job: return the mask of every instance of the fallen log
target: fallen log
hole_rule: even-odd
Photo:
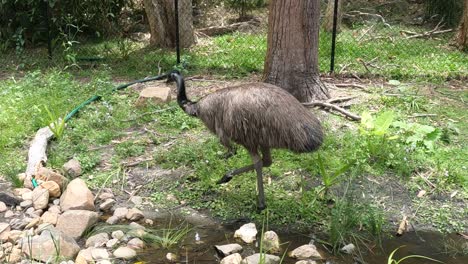
[[[31,143],[28,154],[28,161],[27,165],[26,172],[25,186],[31,188],[32,188],[31,177],[36,174],[37,170],[44,164],[46,163],[47,159],[46,151],[47,147],[48,141],[52,138],[53,134],[49,127],[43,127],[37,131],[36,135]]]
[[[198,29],[197,31],[203,35],[210,36],[214,36],[226,34],[231,33],[238,30],[243,27],[252,26],[259,26],[260,22],[257,20],[253,19],[248,21],[235,23],[229,25],[223,26],[214,26]]]

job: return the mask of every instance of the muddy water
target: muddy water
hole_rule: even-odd
[[[326,260],[320,263],[337,264],[351,264],[358,263],[381,264],[387,263],[387,256],[395,249],[404,245],[396,255],[396,259],[410,255],[424,255],[444,262],[450,264],[468,264],[468,255],[456,255],[455,257],[443,252],[447,250],[444,246],[448,241],[459,246],[464,244],[468,248],[468,241],[457,235],[444,236],[438,233],[430,232],[412,232],[406,234],[401,237],[394,237],[390,236],[383,240],[382,247],[375,246],[369,250],[361,246],[361,256],[335,256],[329,253],[323,246],[316,242],[317,247],[326,258]],[[245,257],[258,252],[259,250],[258,245],[246,245],[233,239],[233,233],[241,224],[226,226],[211,225],[207,227],[195,227],[179,245],[180,246],[169,249],[149,248],[139,254],[140,261],[144,263],[171,263],[164,258],[168,252],[176,253],[179,257],[178,263],[219,263],[220,259],[213,248],[214,245],[221,245],[231,243],[240,243],[244,248],[241,254]],[[309,235],[290,233],[278,233],[282,243],[286,243],[283,247],[283,251],[289,251],[301,245],[309,243],[311,239]],[[422,259],[409,259],[403,262],[406,264],[416,264],[435,263]],[[284,264],[295,263],[297,261],[286,256],[283,262]]]

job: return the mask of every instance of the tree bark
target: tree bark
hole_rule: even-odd
[[[145,11],[148,19],[151,33],[150,42],[151,45],[164,48],[174,48],[176,45],[176,34],[175,13],[174,0],[144,0]],[[195,41],[193,28],[192,9],[192,0],[179,0],[179,18],[180,40],[180,47],[186,48],[192,45]]]
[[[302,102],[308,102],[314,100],[321,100],[329,98],[329,94],[326,87],[319,78],[318,59],[318,53],[320,4],[320,0],[271,0],[269,8],[269,19],[267,51],[263,80],[268,83],[276,85],[286,90]]]
[[[334,10],[334,6],[335,0],[328,0],[328,2],[325,14],[323,23],[322,24],[322,28],[327,32],[332,32],[333,28]],[[337,22],[337,32],[339,32],[341,27],[342,15],[342,2],[345,0],[339,0],[338,3],[338,10],[337,15],[338,13]]]
[[[462,50],[468,50],[468,0],[465,0],[463,15],[462,16],[456,39],[458,47]]]

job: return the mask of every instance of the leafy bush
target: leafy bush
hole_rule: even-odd
[[[234,9],[235,11],[239,13],[239,19],[242,19],[247,17],[247,12],[256,8],[261,7],[265,5],[265,0],[225,0],[226,5],[230,8]]]

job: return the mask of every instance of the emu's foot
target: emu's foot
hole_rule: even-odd
[[[218,182],[217,180],[217,184],[223,184],[229,182],[231,179],[232,181],[233,176],[231,172],[226,173]]]

